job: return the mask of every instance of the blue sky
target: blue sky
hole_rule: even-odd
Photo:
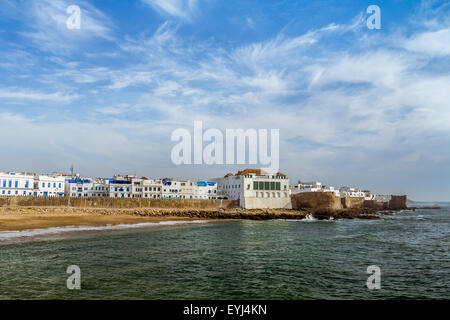
[[[0,0],[0,171],[66,172],[73,162],[76,170],[86,176],[109,176],[115,173],[131,173],[154,177],[209,178],[242,168],[242,166],[173,166],[170,160],[171,132],[178,128],[192,129],[194,120],[203,120],[205,128],[280,128],[280,167],[293,180],[320,180],[329,185],[349,185],[369,189],[378,193],[407,194],[416,200],[450,200],[450,3],[443,1],[365,1],[135,0],[126,1],[100,0]],[[77,5],[82,9],[81,30],[69,30],[66,26],[68,5]],[[374,4],[381,8],[382,30],[368,30],[366,7]]]

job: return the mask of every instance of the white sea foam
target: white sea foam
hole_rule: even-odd
[[[306,218],[300,219],[286,219],[286,221],[304,222],[320,222],[333,221],[334,219],[334,217],[331,217],[327,220],[320,220],[316,218],[315,218],[310,214],[309,214],[304,217]]]
[[[184,224],[196,224],[205,223],[208,221],[202,220],[193,220],[191,221],[181,220],[179,221],[170,221],[152,222],[132,224],[106,225],[108,226],[82,226],[78,227],[76,226],[58,227],[42,229],[37,229],[21,231],[12,231],[0,232],[0,240],[6,240],[16,238],[24,238],[40,236],[45,235],[52,235],[70,232],[91,231],[102,231],[117,230],[132,229],[149,227],[156,226],[162,226]]]
[[[317,221],[316,217],[315,219],[311,214],[307,215],[306,215],[305,219],[302,220],[307,221],[309,222],[310,221]]]

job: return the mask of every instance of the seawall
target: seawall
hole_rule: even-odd
[[[116,198],[79,198],[57,197],[0,197],[0,206],[4,206],[9,207],[13,206],[20,207],[64,207],[87,208],[151,208],[196,209],[218,209],[222,208],[226,209],[239,207],[239,200],[217,200],[183,199],[152,199],[132,198],[128,199]]]
[[[364,208],[376,210],[400,210],[407,209],[407,195],[399,196],[392,196],[390,202],[378,202],[374,200],[366,200],[361,197],[352,197],[342,198],[338,197],[332,192],[305,192],[291,195],[292,207],[294,209],[338,210],[347,209],[357,209]]]

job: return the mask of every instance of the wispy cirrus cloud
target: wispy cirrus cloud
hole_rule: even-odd
[[[63,163],[76,159],[90,169],[87,174],[106,169],[95,164],[98,159],[119,170],[133,169],[143,174],[166,174],[155,170],[170,167],[170,131],[182,127],[190,128],[194,120],[203,120],[207,128],[281,128],[282,169],[292,178],[322,179],[331,184],[348,184],[370,188],[375,192],[392,193],[413,191],[420,195],[419,185],[426,182],[436,183],[438,177],[450,177],[448,166],[450,155],[442,146],[450,142],[449,79],[450,54],[447,47],[448,25],[445,20],[421,21],[420,25],[408,28],[383,26],[383,31],[367,30],[363,16],[356,11],[347,19],[337,19],[332,11],[331,17],[299,31],[280,23],[270,33],[247,37],[241,35],[241,29],[227,39],[228,29],[220,35],[209,33],[195,24],[200,2],[144,0],[168,20],[140,30],[148,21],[141,21],[136,28],[128,26],[124,32],[111,26],[101,12],[92,15],[102,27],[82,40],[79,55],[66,54],[73,44],[59,48],[55,40],[63,40],[66,30],[57,31],[41,44],[32,35],[49,30],[51,25],[30,26],[27,21],[19,31],[32,33],[21,38],[34,48],[26,53],[20,45],[0,51],[14,53],[0,65],[8,76],[1,81],[0,100],[2,111],[7,110],[11,104],[23,103],[24,108],[12,109],[0,119],[25,127],[30,136],[52,136],[52,141],[41,146],[50,153],[55,147]],[[241,14],[243,23],[255,22],[253,32],[263,30],[266,20],[254,15],[252,9]],[[65,22],[66,15],[64,11],[60,19],[46,13],[42,19],[32,15],[35,21],[49,20]],[[208,170],[202,168],[197,171],[209,177],[222,174],[223,168]],[[90,51],[97,43],[114,38],[114,46],[100,46],[98,51]],[[123,144],[130,156],[124,156],[119,163],[115,155]],[[44,120],[32,118],[26,107],[46,115]],[[47,112],[45,101],[62,107],[56,112]],[[79,134],[79,127],[88,132],[104,132],[91,140],[89,134]],[[278,14],[286,14],[282,5],[270,5]],[[185,178],[196,169],[178,168]],[[441,182],[427,197],[436,192],[443,195]],[[21,144],[25,151],[28,142],[24,139]]]
[[[24,37],[34,42],[39,49],[60,54],[69,54],[78,49],[83,45],[95,39],[100,39],[110,41],[114,40],[112,31],[113,27],[112,21],[104,14],[89,2],[84,0],[76,1],[81,10],[81,29],[77,30],[69,30],[66,23],[70,15],[66,11],[69,6],[75,4],[71,0],[42,0],[40,1],[34,1],[21,4],[21,11],[23,24],[27,27],[19,33]]]
[[[141,0],[146,4],[150,6],[158,12],[164,15],[180,19],[187,21],[191,21],[197,13],[199,0]]]
[[[12,99],[16,101],[31,100],[50,101],[55,102],[59,102],[68,103],[80,97],[78,95],[74,95],[66,94],[61,92],[51,93],[47,93],[32,91],[27,91],[19,90],[15,88],[11,88],[5,89],[0,88],[0,98],[7,99]]]

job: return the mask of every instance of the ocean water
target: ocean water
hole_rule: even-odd
[[[0,299],[304,299],[442,299],[450,297],[450,203],[437,203],[442,210],[403,211],[379,220],[349,220],[317,221],[313,219],[290,221],[285,220],[213,222],[171,225],[143,225],[133,228],[114,228],[83,230],[71,229],[41,230],[22,234],[0,233]],[[67,290],[66,281],[69,276],[66,272],[68,265],[78,265],[81,270],[81,290]],[[381,270],[381,289],[367,289],[367,266],[377,265]]]

